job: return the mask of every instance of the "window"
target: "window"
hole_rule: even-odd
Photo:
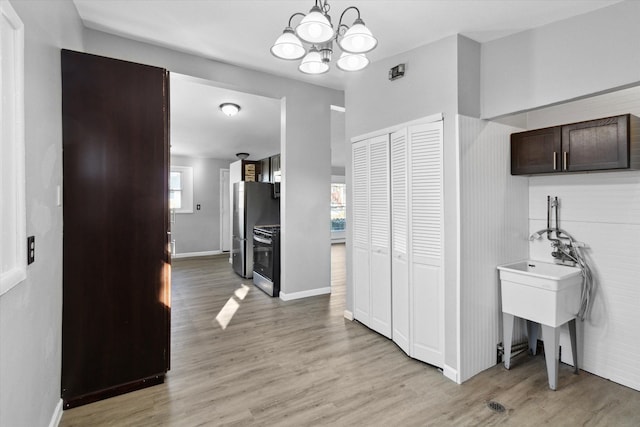
[[[169,192],[169,208],[173,210],[182,208],[182,171],[170,171]]]
[[[331,232],[337,232],[344,231],[346,223],[346,185],[341,183],[333,183],[331,186]]]
[[[0,0],[0,155],[0,296],[8,291],[26,278],[26,228],[25,183],[24,108],[24,26],[8,1]]]
[[[193,168],[185,166],[171,166],[169,178],[169,208],[175,213],[193,213]]]

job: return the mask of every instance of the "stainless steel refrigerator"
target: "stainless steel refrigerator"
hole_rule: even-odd
[[[245,278],[251,278],[253,274],[253,228],[256,224],[261,225],[280,224],[280,206],[279,199],[274,198],[273,184],[260,182],[249,182],[243,181],[233,184],[233,213],[232,248],[232,264],[235,272]]]

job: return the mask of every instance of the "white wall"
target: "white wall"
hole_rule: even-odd
[[[193,168],[193,213],[175,213],[175,221],[171,226],[172,238],[176,243],[175,255],[206,252],[220,252],[220,169],[228,169],[231,161],[227,160],[178,156],[171,156],[171,166],[189,166]],[[200,203],[201,211],[195,208]]]
[[[495,266],[524,259],[528,257],[528,178],[510,175],[510,134],[521,129],[496,123],[458,115],[459,130],[460,170],[460,321],[459,326],[460,352],[459,373],[461,382],[496,364],[496,345],[502,341],[501,315],[498,272]]]
[[[482,49],[482,118],[488,118],[540,107],[640,82],[640,55],[636,54],[639,48],[640,28],[637,21],[640,14],[640,1],[625,1],[605,8],[483,44]]]
[[[56,187],[62,183],[61,75],[60,66],[60,47],[82,50],[81,24],[71,0],[42,2],[10,0],[25,27],[25,110],[27,235],[34,235],[36,244],[35,263],[27,267],[27,279],[0,297],[0,426],[46,426],[61,414],[60,385],[61,363],[62,269],[62,208],[56,205]]]
[[[328,227],[330,187],[331,166],[330,161],[330,105],[344,105],[342,92],[287,79],[206,59],[92,30],[84,29],[86,50],[91,53],[163,67],[170,71],[210,80],[222,87],[280,99],[285,110],[282,123],[281,161],[282,165],[281,208],[282,272],[281,295],[285,298],[295,298],[329,291],[330,280],[330,232]],[[326,244],[310,245],[309,242],[326,242]]]
[[[640,320],[640,288],[639,284],[640,270],[640,171],[587,173],[530,177],[529,182],[529,221],[530,233],[546,227],[546,195],[557,196],[560,200],[560,226],[577,239],[586,243],[589,248],[586,252],[596,273],[597,287],[591,319],[583,323],[583,350],[581,368],[640,391],[640,336],[637,331]],[[530,112],[527,116],[530,129],[627,113],[640,116],[640,86],[620,91]],[[531,258],[551,261],[551,247],[545,238],[530,244]],[[563,347],[563,355],[570,354],[568,345]]]

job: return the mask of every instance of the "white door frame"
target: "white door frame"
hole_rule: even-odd
[[[220,169],[220,248],[221,252],[230,251],[231,247],[230,236],[231,238],[230,221],[224,221],[225,215],[224,209],[226,204],[228,210],[227,214],[227,218],[230,218],[231,212],[231,207],[229,206],[230,200],[229,192],[230,192],[229,178],[230,180],[229,169]],[[225,249],[225,234],[227,237],[227,246]],[[225,182],[224,177],[225,173],[227,177]]]

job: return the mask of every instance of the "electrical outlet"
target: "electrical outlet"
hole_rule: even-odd
[[[35,236],[29,236],[27,239],[27,265],[32,264],[35,260]]]
[[[199,204],[196,205],[196,210],[201,210],[201,205]]]

